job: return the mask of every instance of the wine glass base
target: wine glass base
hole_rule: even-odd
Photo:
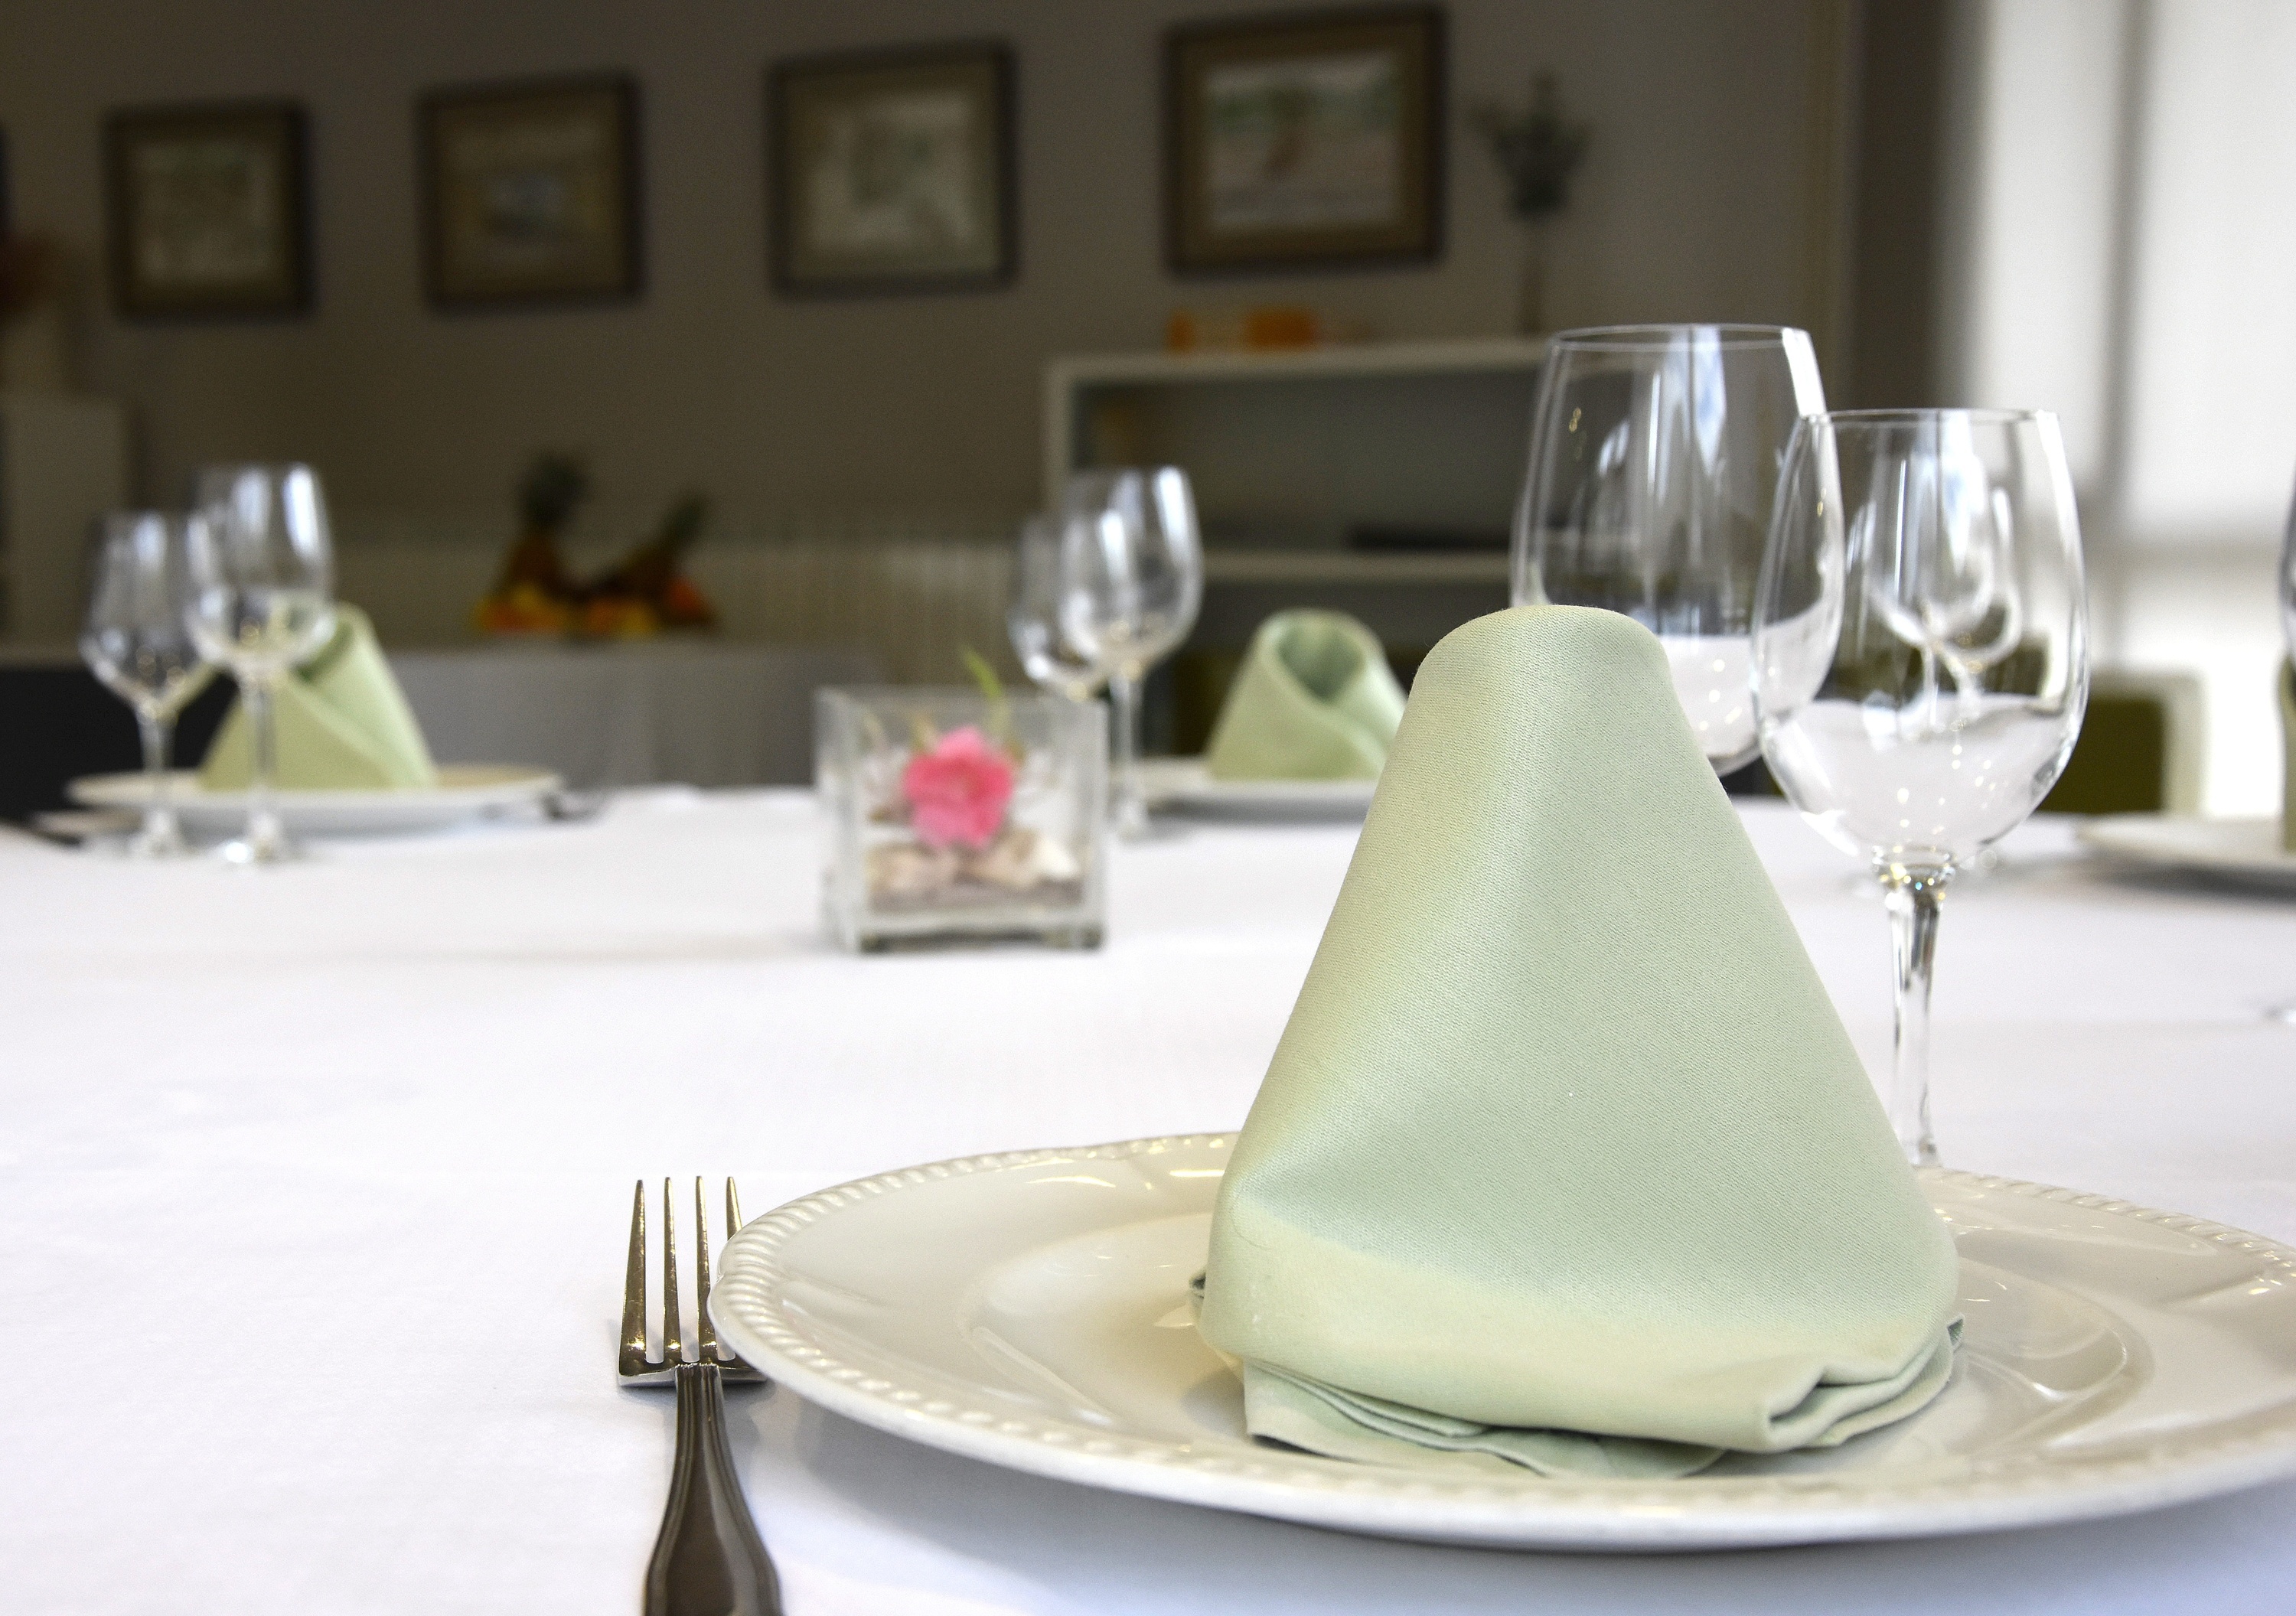
[[[162,861],[184,859],[194,855],[197,850],[176,831],[172,829],[165,832],[138,831],[118,845],[121,854],[134,860]]]
[[[2296,1028],[2296,1000],[2268,1006],[2263,1013],[2266,1020]]]
[[[225,864],[242,868],[266,867],[299,861],[308,857],[303,847],[283,837],[258,838],[242,837],[223,844],[215,850],[214,857]]]

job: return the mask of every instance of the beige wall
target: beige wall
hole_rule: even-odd
[[[649,510],[685,484],[713,492],[732,526],[779,527],[819,512],[1014,510],[1033,501],[1040,364],[1052,353],[1152,347],[1173,305],[1300,298],[1398,338],[1494,332],[1508,322],[1518,248],[1492,165],[1459,127],[1459,110],[1487,97],[1521,98],[1532,68],[1550,64],[1597,135],[1562,243],[1554,313],[1565,322],[1669,318],[1801,319],[1810,306],[1808,137],[1812,0],[1453,0],[1448,250],[1434,266],[1365,273],[1179,282],[1162,268],[1157,214],[1159,37],[1172,20],[1267,10],[1267,0],[0,0],[0,121],[10,135],[19,226],[58,235],[91,267],[102,243],[98,127],[107,108],[142,102],[285,94],[306,102],[313,125],[319,298],[310,317],[261,324],[116,325],[94,297],[77,379],[133,402],[145,496],[172,495],[189,467],[210,457],[307,457],[325,469],[338,507],[358,512],[493,520],[520,466],[539,445],[586,445],[611,510]],[[997,292],[797,304],[767,291],[762,237],[761,68],[785,52],[983,36],[1009,38],[1019,53],[1022,245],[1018,283]],[[643,87],[648,290],[636,305],[613,309],[441,316],[419,292],[413,105],[425,86],[488,78],[608,69],[633,71]]]

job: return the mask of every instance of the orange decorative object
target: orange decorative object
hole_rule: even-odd
[[[498,636],[543,635],[609,639],[644,638],[668,629],[714,628],[717,616],[706,597],[679,568],[707,520],[707,502],[690,494],[672,506],[653,537],[637,545],[619,562],[587,583],[576,580],[563,564],[557,542],[575,507],[587,492],[587,477],[578,458],[549,453],[539,458],[520,485],[521,532],[493,587],[474,608],[473,624],[481,633]]]
[[[1174,310],[1168,318],[1164,346],[1170,352],[1225,351],[1283,351],[1314,347],[1327,342],[1362,339],[1361,322],[1330,322],[1314,309],[1302,306],[1274,305],[1255,306],[1242,311],[1209,312],[1183,308]]]
[[[1315,347],[1322,338],[1319,318],[1312,309],[1291,306],[1272,306],[1251,308],[1244,316],[1244,347],[1254,349],[1281,349]]]

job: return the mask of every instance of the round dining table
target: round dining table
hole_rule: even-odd
[[[955,1155],[1238,1127],[1289,1012],[1356,841],[1353,823],[1172,822],[1111,853],[1107,943],[1091,952],[1012,946],[855,957],[824,941],[816,810],[802,792],[627,792],[587,822],[491,822],[431,836],[323,844],[300,865],[249,873],[200,861],[153,865],[0,832],[0,1277],[12,1348],[0,1413],[0,1610],[40,1612],[633,1612],[670,1473],[672,1400],[618,1387],[612,1368],[634,1179],[732,1173],[750,1214],[839,1180]],[[794,1616],[1460,1612],[2267,1612],[2296,1597],[2296,1483],[2111,1520],[1951,1538],[1655,1555],[1495,1552],[1378,1539],[1069,1485],[911,1444],[768,1387],[728,1388],[733,1451]],[[2296,1239],[2296,1032],[2266,1013],[2296,996],[2296,897],[2199,886],[2084,857],[2067,821],[2037,820],[1948,898],[1939,958],[1933,1055],[1936,1129],[1948,1164],[2064,1186]],[[1888,1069],[1891,970],[1884,910],[1853,866],[1780,804],[1750,802],[1742,818],[1871,1071]]]

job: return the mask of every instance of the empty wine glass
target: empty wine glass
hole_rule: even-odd
[[[1119,834],[1136,838],[1147,831],[1146,804],[1139,772],[1141,683],[1151,667],[1183,642],[1193,624],[1201,600],[1202,562],[1195,508],[1187,477],[1176,467],[1080,472],[1067,486],[1061,518],[1066,584],[1062,619],[1063,636],[1080,656],[1107,671],[1114,707],[1116,774],[1112,819]]]
[[[1563,331],[1549,343],[1534,412],[1528,475],[1515,519],[1513,601],[1603,607],[1636,618],[1661,639],[1680,702],[1710,761],[1725,774],[1751,761],[1759,750],[1748,688],[1755,589],[1781,462],[1798,419],[1825,409],[1816,361],[1808,335],[1792,328],[1723,325],[1659,325]]]
[[[1108,677],[1108,670],[1079,651],[1065,634],[1062,623],[1062,601],[1073,567],[1070,550],[1063,545],[1062,524],[1048,517],[1034,516],[1024,524],[1015,560],[1014,588],[1007,616],[1008,634],[1025,673],[1040,688],[1079,703],[1093,700]]]
[[[2280,600],[2284,638],[2292,657],[2296,659],[2296,501],[2292,501],[2284,533],[2279,584]]]
[[[180,831],[172,800],[169,751],[176,718],[200,687],[207,661],[193,641],[187,618],[194,592],[189,552],[192,531],[201,518],[149,511],[115,513],[105,518],[94,546],[89,603],[78,647],[94,675],[130,706],[141,736],[147,792],[142,827],[126,845],[130,855],[151,858],[178,857],[190,851]]]
[[[2086,601],[2078,517],[2056,420],[2043,411],[1849,412],[1808,419],[1796,431],[1784,469],[1763,567],[1753,634],[1754,700],[1761,752],[1788,798],[1830,842],[1870,862],[1884,889],[1895,943],[1896,1000],[1891,1122],[1910,1161],[1936,1164],[1926,1081],[1930,986],[1940,899],[1956,871],[2026,819],[2058,779],[2077,739],[2087,698]]]
[[[188,620],[194,640],[205,654],[230,668],[239,684],[253,740],[248,820],[243,834],[219,851],[227,861],[249,865],[274,863],[296,856],[275,808],[276,735],[273,698],[280,680],[326,641],[333,628],[332,544],[324,499],[316,473],[305,465],[213,467],[200,472],[195,483],[195,505],[205,520],[192,531],[191,555],[195,592]]]
[[[2279,573],[2279,597],[2287,657],[2276,677],[2284,725],[2290,722],[2286,715],[2296,709],[2296,690],[2291,687],[2296,681],[2296,500],[2292,500],[2284,535]],[[2267,1018],[2289,1025],[2296,1025],[2296,1001],[2282,1001],[2267,1008]],[[2296,818],[2296,792],[2286,792],[2282,809],[2282,845],[2290,846],[2290,820]],[[2283,747],[2296,744],[2296,735],[2284,730]]]

